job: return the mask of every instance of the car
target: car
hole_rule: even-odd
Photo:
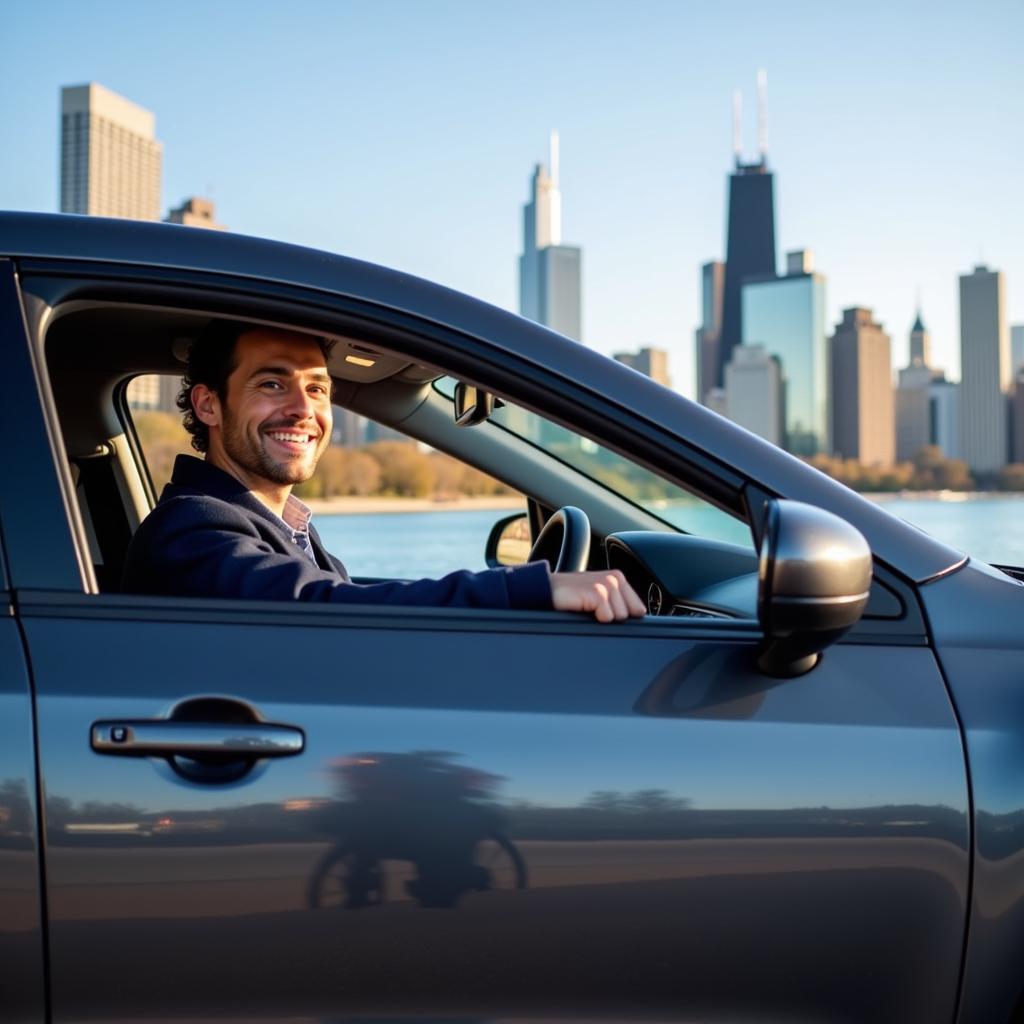
[[[0,319],[6,374],[1,414],[8,446],[0,479],[3,602],[0,737],[0,1020],[477,1019],[1003,1021],[1022,1018],[1024,933],[1024,570],[973,561],[703,407],[547,328],[407,274],[296,246],[179,226],[40,214],[0,214]],[[119,573],[131,535],[157,499],[125,391],[139,374],[180,375],[183,350],[218,316],[329,336],[337,404],[493,475],[526,497],[526,516],[496,521],[486,555],[496,565],[518,532],[551,564],[620,568],[649,607],[646,617],[609,625],[564,612],[342,605],[147,596],[122,592]]]

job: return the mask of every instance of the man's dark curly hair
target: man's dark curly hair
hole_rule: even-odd
[[[176,403],[183,416],[183,425],[191,437],[192,448],[201,453],[207,452],[209,445],[209,428],[195,414],[191,399],[192,389],[198,384],[203,384],[220,397],[222,401],[226,400],[228,378],[237,366],[235,352],[238,339],[245,333],[258,329],[257,325],[214,318],[189,347],[186,365]],[[311,336],[320,348],[326,362],[334,343],[324,338]]]

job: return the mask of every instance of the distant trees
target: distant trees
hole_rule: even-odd
[[[314,478],[296,487],[298,497],[325,498],[340,496],[384,496],[418,498],[431,497],[441,499],[461,497],[515,494],[514,490],[494,478],[443,453],[422,448],[414,441],[387,440],[354,449],[332,446],[323,453]],[[180,453],[196,454],[177,414],[135,409],[133,420],[158,495],[170,478],[175,457]]]
[[[182,426],[180,415],[164,412],[144,410],[133,410],[132,416],[138,438],[155,488],[158,495],[170,479],[175,458],[179,453],[198,454],[191,446],[191,438]]]
[[[415,441],[377,441],[358,450],[332,447],[324,453],[314,478],[296,487],[298,497],[326,498],[338,496],[377,496],[449,499],[457,497],[514,494],[514,490],[495,479],[441,452],[421,449]]]
[[[374,496],[448,498],[513,494],[513,490],[496,479],[441,452],[423,449],[414,441],[388,440],[353,449],[331,446],[322,457],[315,477],[295,489],[299,497]],[[1010,464],[998,472],[975,478],[964,461],[946,458],[937,446],[923,447],[913,460],[886,467],[866,466],[856,461],[822,454],[809,457],[806,462],[857,491],[942,490],[967,491],[975,488],[1024,493],[1024,464]],[[645,501],[678,496],[678,489],[645,470],[598,448],[591,453],[574,448],[570,460],[597,480],[635,500]],[[170,477],[175,457],[180,453],[196,454],[176,414],[135,409],[133,419],[158,494]]]
[[[826,474],[856,490],[866,492],[878,492],[908,490],[971,490],[977,486],[964,461],[946,458],[937,446],[926,446],[920,450],[913,460],[885,467],[862,465],[859,461],[820,454],[810,457],[807,461]]]

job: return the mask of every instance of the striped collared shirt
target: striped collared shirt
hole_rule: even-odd
[[[278,517],[285,529],[297,547],[302,551],[316,564],[316,557],[311,540],[309,530],[312,512],[308,506],[294,495],[290,493],[283,511],[283,516]]]

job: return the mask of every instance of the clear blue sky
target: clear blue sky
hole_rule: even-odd
[[[565,241],[584,247],[584,340],[602,352],[653,344],[670,350],[676,386],[687,394],[692,389],[692,334],[699,318],[699,263],[723,255],[725,177],[731,162],[731,94],[744,89],[747,153],[753,153],[756,69],[769,73],[769,159],[775,171],[778,251],[810,246],[827,280],[830,323],[849,304],[871,305],[894,339],[894,363],[903,364],[918,289],[939,362],[958,374],[957,278],[981,258],[1007,275],[1009,322],[1024,322],[1024,2],[957,2],[637,2],[314,2],[76,2],[0,0],[0,208],[55,210],[58,205],[59,86],[97,81],[154,111],[164,151],[164,207],[195,193],[215,199],[220,220],[235,230],[324,248],[399,267],[515,309],[522,205],[533,163],[545,159],[549,129],[560,130]]]

